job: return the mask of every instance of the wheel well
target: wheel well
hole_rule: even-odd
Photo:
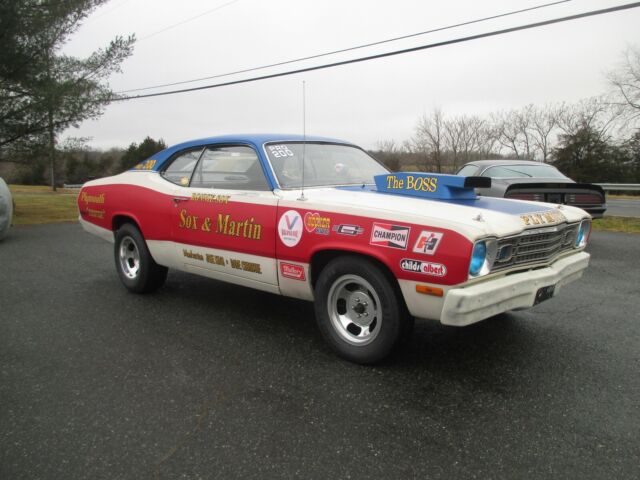
[[[334,259],[341,256],[347,256],[360,258],[371,262],[378,266],[383,272],[390,282],[399,290],[399,285],[396,278],[391,271],[388,266],[376,258],[371,256],[359,253],[340,250],[324,250],[315,253],[311,259],[310,268],[310,273],[312,288],[314,288],[317,280],[325,266]]]
[[[115,215],[112,220],[112,229],[114,233],[125,224],[130,223],[140,230],[140,228],[136,221],[131,217],[124,215]]]

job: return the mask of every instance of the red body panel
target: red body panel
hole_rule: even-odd
[[[191,197],[185,197],[176,202],[172,196],[139,186],[119,184],[84,187],[77,200],[83,220],[112,231],[114,217],[120,215],[131,217],[136,221],[146,239],[172,241],[184,244],[214,248],[309,264],[314,254],[324,250],[336,250],[364,254],[385,263],[397,278],[446,285],[456,285],[467,281],[472,244],[468,239],[451,230],[433,228],[428,226],[346,214],[280,206],[260,205],[231,201],[204,201]],[[425,254],[427,238],[433,240],[433,251]],[[407,264],[415,265],[424,264],[425,268],[406,269]]]

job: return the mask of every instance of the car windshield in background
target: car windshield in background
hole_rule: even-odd
[[[272,143],[264,146],[281,188],[299,188],[303,185],[302,178],[302,159],[304,150],[304,186],[327,186],[361,184],[374,184],[373,176],[388,173],[388,170],[359,148],[345,145],[324,143],[282,142],[284,143]]]
[[[486,169],[481,175],[485,177],[498,178],[557,178],[566,179],[568,178],[555,168],[551,166],[543,164],[538,165],[509,165],[493,166]]]

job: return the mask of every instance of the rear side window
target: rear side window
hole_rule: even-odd
[[[188,186],[193,172],[204,148],[200,147],[199,148],[182,152],[175,157],[174,158],[169,165],[161,174],[166,179],[173,183],[183,186]]]
[[[269,186],[256,153],[250,146],[212,146],[205,149],[192,177],[190,187],[244,190],[269,190]]]
[[[474,165],[466,165],[460,169],[457,174],[457,175],[464,176],[474,176],[477,171],[477,167]]]

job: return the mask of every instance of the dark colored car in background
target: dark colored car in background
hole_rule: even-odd
[[[536,201],[575,206],[587,211],[593,218],[601,218],[606,210],[605,192],[600,186],[586,183],[577,183],[563,174],[552,165],[534,161],[518,160],[480,160],[465,164],[456,174],[463,176],[477,176],[488,177],[492,179],[490,187],[475,189],[479,195],[532,201]]]

